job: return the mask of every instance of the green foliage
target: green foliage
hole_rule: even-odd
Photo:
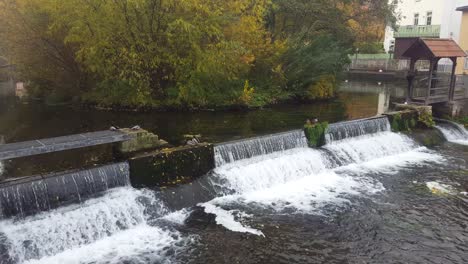
[[[411,129],[412,128],[416,127],[417,123],[417,121],[413,118],[411,118],[410,121],[409,126],[410,124]]]
[[[231,1],[175,0],[89,1],[73,0],[61,1],[39,0],[0,0],[0,52],[12,63],[16,64],[21,78],[27,81],[30,94],[40,98],[67,100],[78,97],[82,101],[100,105],[147,106],[181,106],[198,107],[236,105],[259,106],[293,98],[310,99],[323,99],[333,97],[338,75],[349,60],[347,56],[358,42],[375,41],[376,35],[362,40],[363,32],[373,32],[379,30],[370,30],[370,25],[391,23],[393,6],[385,0],[378,0],[367,3],[357,0],[310,0],[235,0]],[[369,20],[380,23],[364,23]]]
[[[335,90],[337,86],[336,77],[333,75],[323,75],[325,76],[321,76],[319,80],[314,84],[310,86],[310,87],[306,92],[307,99],[324,99],[332,97],[335,95]]]
[[[255,89],[252,87],[250,87],[249,82],[250,81],[246,80],[244,86],[243,91],[239,99],[240,99],[241,103],[247,105],[249,105],[252,99],[252,97],[254,93]]]
[[[331,36],[322,35],[314,40],[295,40],[295,44],[291,44],[290,50],[284,54],[285,66],[285,75],[288,81],[287,85],[289,90],[295,93],[296,96],[306,99],[318,99],[329,98],[333,96],[336,86],[336,76],[342,71],[344,66],[349,60],[347,55],[348,51]]]
[[[308,145],[311,147],[320,147],[324,145],[325,145],[325,133],[328,127],[328,123],[326,122],[321,122],[323,123],[311,124],[307,124],[304,126],[304,130],[306,137],[308,141]]]
[[[383,42],[359,42],[355,44],[357,45],[355,46],[359,49],[359,53],[370,54],[380,54],[385,52],[383,44]]]
[[[428,128],[431,128],[435,126],[436,125],[431,112],[426,110],[420,110],[418,114],[418,122],[424,126]]]
[[[393,132],[399,132],[400,130],[400,125],[402,118],[401,119],[401,115],[400,113],[393,115],[393,121],[392,119],[391,127]]]
[[[416,120],[413,118],[404,117],[399,113],[398,113],[394,115],[391,124],[391,128],[393,132],[408,132],[415,128],[417,124]]]

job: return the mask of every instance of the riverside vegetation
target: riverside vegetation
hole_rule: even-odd
[[[334,96],[340,73],[348,62],[348,54],[360,47],[361,51],[374,46],[382,37],[385,25],[394,23],[395,4],[384,0],[365,1],[359,0],[192,0],[128,0],[122,1],[100,0],[85,1],[79,0],[0,0],[0,55],[16,65],[17,77],[25,81],[30,96],[51,103],[71,101],[99,106],[136,108],[143,107],[219,107],[234,106],[255,107],[287,100],[315,100],[326,99]]]

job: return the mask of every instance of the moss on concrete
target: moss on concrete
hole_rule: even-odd
[[[189,182],[195,178],[204,175],[215,167],[213,145],[206,143],[193,146],[187,146],[164,149],[139,155],[134,157],[129,160],[130,166],[130,179],[134,187],[161,187],[174,185]]]
[[[446,141],[444,137],[439,130],[432,128],[431,129],[425,128],[418,128],[409,133],[408,135],[412,137],[418,143],[427,147],[432,147],[443,144]]]
[[[404,110],[402,111],[392,112],[385,114],[388,116],[391,126],[393,132],[406,132],[410,131],[416,127],[417,125],[417,112],[413,110]]]
[[[328,123],[326,122],[321,122],[323,123],[311,124],[307,124],[304,126],[304,130],[306,137],[307,138],[309,147],[320,147],[324,145],[325,145],[325,133],[328,127]]]
[[[126,154],[145,150],[161,148],[168,145],[168,142],[162,140],[156,135],[143,129],[134,130],[130,129],[121,129],[121,131],[134,136],[133,139],[119,143],[117,149],[121,154]]]

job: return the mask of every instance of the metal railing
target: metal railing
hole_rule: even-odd
[[[356,70],[377,71],[381,70],[384,71],[405,71],[409,70],[410,65],[410,61],[405,59],[352,59],[348,69],[352,70]],[[429,71],[430,66],[429,61],[420,60],[416,64],[416,69],[419,71]],[[450,73],[452,69],[452,65],[450,64],[439,63],[438,68],[438,72],[446,73]]]
[[[406,26],[400,26],[394,34],[394,37],[398,38],[399,37],[429,37],[438,38],[440,37],[441,25],[410,25]]]

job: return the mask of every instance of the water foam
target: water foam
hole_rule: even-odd
[[[334,164],[334,167],[337,167],[350,164],[357,164],[380,158],[407,152],[419,147],[410,138],[404,135],[388,132],[381,132],[374,134],[361,136],[354,138],[349,138],[328,144],[323,148],[327,151],[327,155]]]
[[[123,231],[112,236],[106,237],[91,244],[84,245],[80,247],[64,251],[56,255],[42,258],[43,259],[26,261],[25,264],[58,264],[65,263],[70,264],[91,263],[95,264],[142,263],[171,263],[167,256],[167,251],[171,246],[173,249],[178,247],[177,243],[183,243],[183,239],[178,232],[174,231],[163,230],[163,229],[142,224],[131,229]]]
[[[348,138],[356,137],[380,132],[389,131],[391,130],[390,124],[387,117],[385,115],[384,117],[380,117],[348,121],[330,124],[327,130],[326,139],[327,143],[330,143]]]
[[[230,213],[235,206],[253,208],[257,206],[280,213],[296,213],[323,214],[325,208],[333,207],[337,208],[350,203],[353,196],[372,195],[384,191],[384,187],[380,182],[368,175],[375,171],[392,174],[397,169],[412,166],[422,166],[429,163],[437,163],[443,160],[441,156],[423,147],[418,146],[415,142],[405,135],[385,131],[332,142],[321,149],[300,148],[239,161],[224,165],[215,169],[214,184],[226,187],[218,197],[205,204],[206,210],[216,214],[224,220],[217,222],[232,230],[240,229],[242,233],[252,231],[249,227],[233,223],[234,219]],[[228,211],[222,208],[231,208]]]
[[[159,238],[157,236],[166,237],[166,233],[158,231],[156,227],[147,226],[145,210],[149,210],[142,201],[151,201],[150,204],[157,204],[156,198],[148,192],[139,191],[129,187],[110,190],[105,196],[87,201],[80,205],[75,205],[64,207],[34,216],[25,218],[18,221],[6,220],[1,222],[0,233],[5,236],[8,244],[10,258],[19,263],[39,261],[36,263],[73,262],[74,257],[81,256],[77,259],[88,258],[97,258],[93,263],[106,262],[103,260],[97,261],[100,255],[94,251],[99,247],[105,255],[105,251],[114,257],[125,258],[126,254],[119,245],[119,238],[126,237],[130,239],[125,243],[130,247],[145,247],[148,241]],[[141,228],[151,229],[155,236],[151,237],[138,235],[146,232],[140,232]],[[79,254],[89,251],[93,256]],[[157,209],[161,214],[165,213],[164,208]]]
[[[463,145],[468,145],[468,131],[462,126],[456,123],[448,121],[444,121],[440,123],[435,127],[440,131],[441,131],[445,138],[450,142]]]
[[[264,236],[262,232],[256,229],[243,225],[239,222],[235,220],[234,213],[240,213],[240,215],[245,217],[249,215],[247,215],[242,213],[238,210],[225,210],[211,203],[198,204],[205,208],[205,213],[210,213],[216,215],[216,219],[217,224],[221,225],[231,231],[245,233],[249,233],[260,236]]]
[[[217,145],[214,149],[216,166],[221,166],[221,165],[239,160],[246,159],[271,153],[278,152],[300,147],[307,147],[307,143],[304,132],[301,130],[296,130],[292,131],[275,134],[230,142]]]
[[[241,193],[265,189],[277,185],[284,184],[292,180],[318,173],[326,169],[326,162],[321,155],[319,151],[307,148],[302,148],[285,151],[281,153],[277,153],[250,160],[245,160],[223,166],[215,169],[215,172],[222,181],[223,186],[232,192]]]

